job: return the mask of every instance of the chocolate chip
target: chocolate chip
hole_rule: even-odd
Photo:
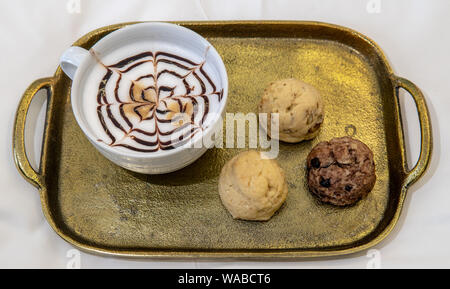
[[[325,179],[322,177],[321,176],[320,182],[319,182],[322,187],[326,187],[327,188],[331,186],[330,179]]]
[[[346,185],[345,188],[346,191],[349,192],[351,191],[353,187],[350,185]]]
[[[321,164],[320,163],[319,159],[316,157],[317,158],[313,158],[311,161],[311,166],[315,168],[319,168]]]

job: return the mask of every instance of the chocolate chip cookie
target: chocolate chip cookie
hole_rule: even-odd
[[[307,158],[307,178],[310,191],[317,196],[324,202],[339,206],[345,206],[354,204],[360,199],[366,196],[372,189],[376,180],[374,159],[372,151],[361,141],[349,137],[333,138],[328,142],[322,142],[316,145],[309,154]]]
[[[315,87],[300,80],[291,78],[293,79],[286,79],[273,82],[265,89],[260,101],[258,108],[260,113],[268,113],[268,128],[267,132],[270,137],[277,138],[276,136],[271,135],[271,128],[272,122],[271,113],[278,113],[279,119],[279,134],[278,139],[285,142],[294,143],[314,138],[319,132],[320,127],[324,119],[324,102],[319,91]]]

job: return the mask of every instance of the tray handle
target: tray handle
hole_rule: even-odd
[[[421,139],[420,156],[415,166],[409,171],[407,167],[406,157],[403,153],[403,169],[406,177],[403,182],[406,189],[407,188],[418,180],[423,175],[429,164],[431,159],[433,143],[432,140],[432,128],[428,109],[425,100],[424,95],[416,85],[407,79],[400,77],[396,77],[396,94],[398,100],[399,94],[399,88],[405,89],[413,98],[417,109],[421,133]],[[403,136],[403,127],[401,127]]]
[[[44,179],[40,168],[38,172],[32,168],[26,154],[25,145],[25,127],[26,119],[29,107],[33,98],[38,91],[44,88],[48,88],[51,96],[53,93],[53,78],[43,78],[35,81],[27,88],[21,99],[16,113],[13,131],[13,154],[16,167],[26,180],[39,189],[43,187],[44,183]]]

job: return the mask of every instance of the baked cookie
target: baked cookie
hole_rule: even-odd
[[[332,139],[328,142],[322,142],[316,145],[309,154],[307,158],[307,175],[308,185],[311,192],[319,197],[321,201],[335,205],[340,206],[352,205],[371,191],[375,183],[376,178],[375,171],[375,166],[372,151],[365,144],[358,140],[346,137]]]
[[[259,104],[259,113],[268,113],[268,128],[267,132],[270,137],[270,128],[271,120],[270,113],[279,113],[279,140],[290,143],[294,143],[314,138],[318,133],[324,118],[324,106],[322,98],[318,90],[312,86],[297,79],[285,79],[270,83],[264,91]]]
[[[239,154],[226,163],[221,172],[219,183],[219,193],[223,204],[235,219],[266,221],[270,219],[274,213],[278,210],[285,200],[287,195],[288,189],[284,173],[275,160],[269,159],[262,159],[260,153],[256,151],[247,151]]]

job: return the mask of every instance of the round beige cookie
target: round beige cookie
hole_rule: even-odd
[[[286,79],[273,82],[265,89],[259,104],[259,113],[268,113],[268,128],[267,133],[271,137],[271,120],[270,113],[279,113],[279,140],[290,143],[294,143],[314,138],[318,133],[324,118],[324,104],[321,96],[318,90],[314,87],[297,79]]]
[[[270,219],[274,213],[278,210],[285,200],[287,195],[288,189],[283,171],[275,160],[261,158],[261,154],[256,151],[247,151],[239,154],[226,163],[222,169],[219,181],[219,191],[220,197],[225,207],[235,219],[266,221]]]

